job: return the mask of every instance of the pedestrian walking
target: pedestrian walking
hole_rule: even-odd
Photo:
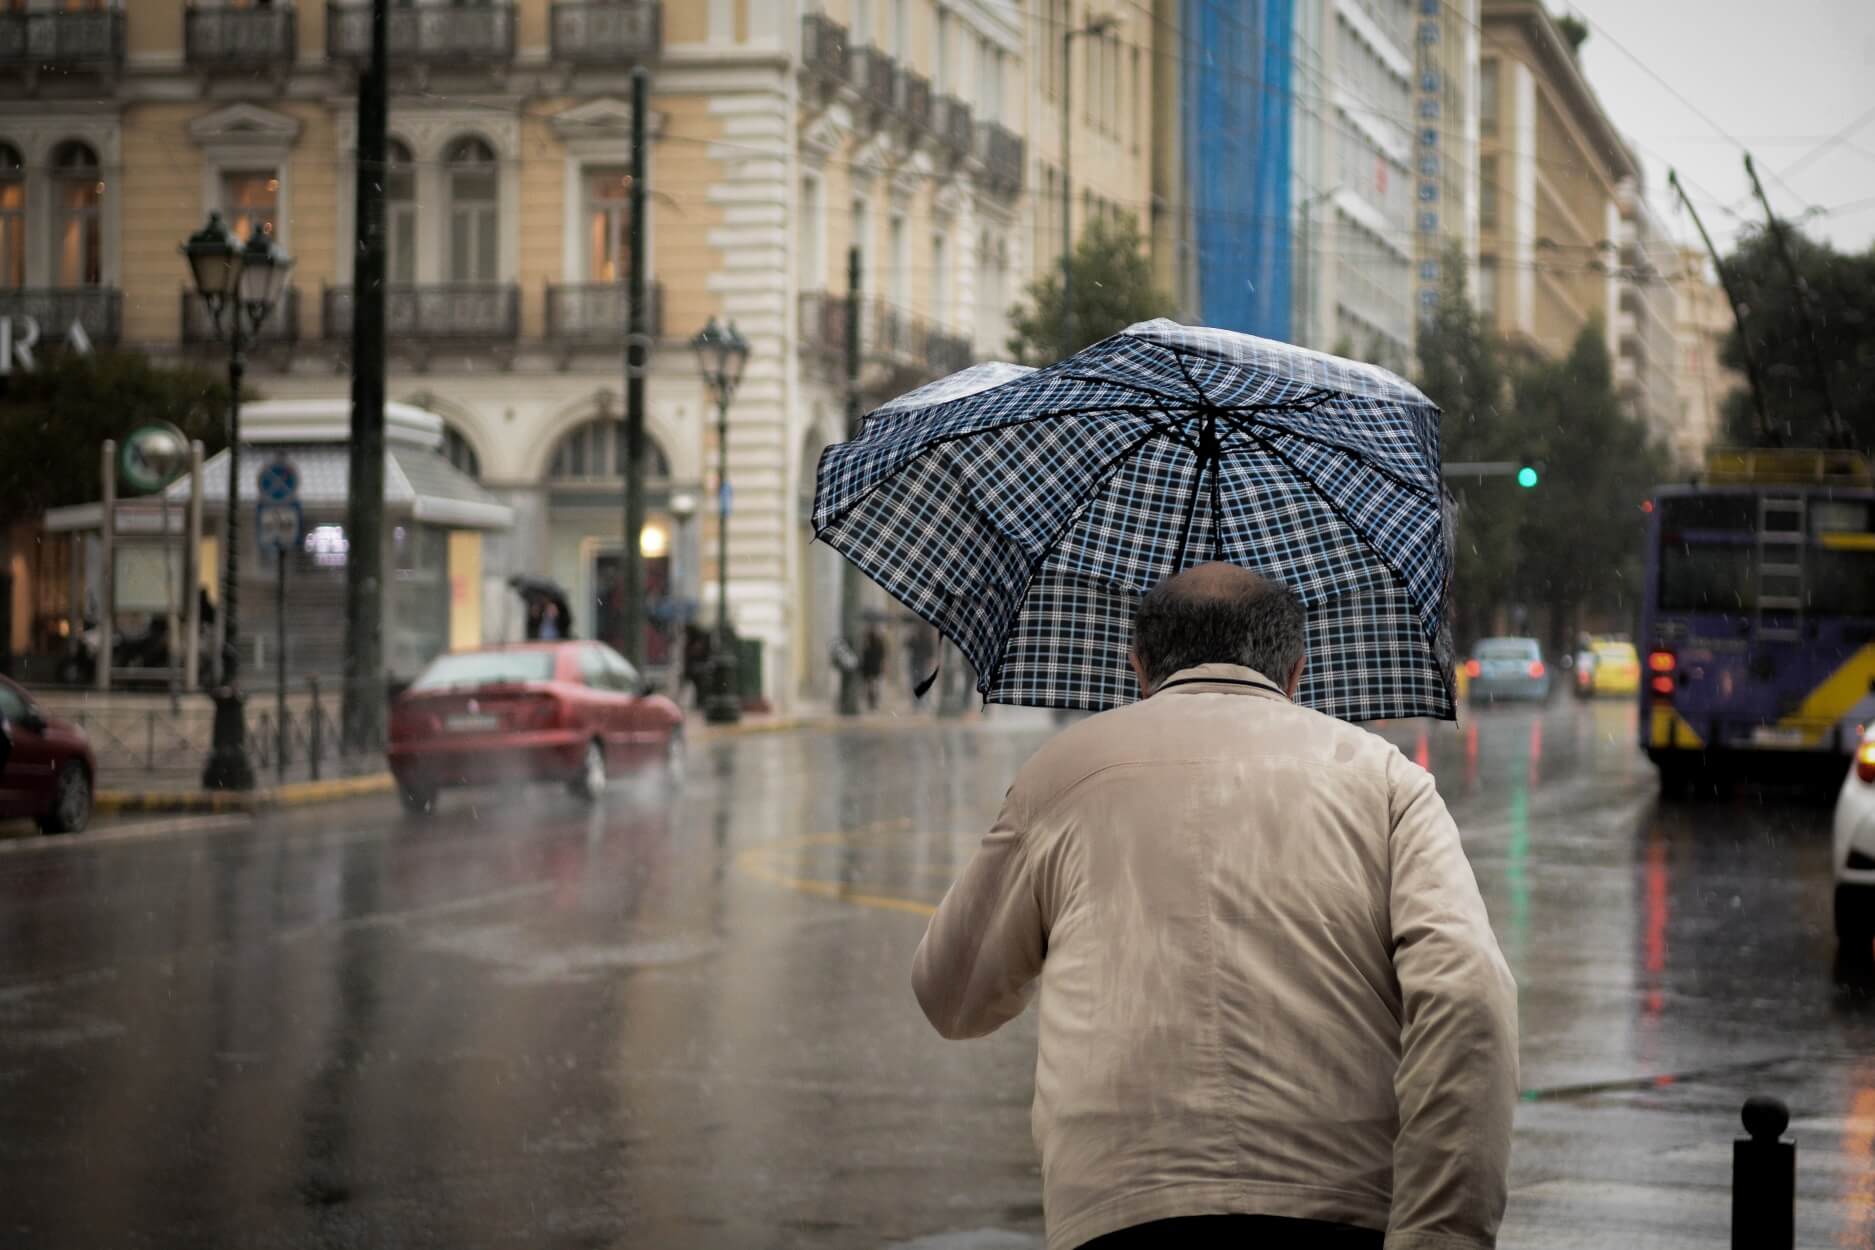
[[[861,654],[861,672],[868,708],[876,712],[880,704],[880,688],[886,661],[886,641],[884,630],[875,622],[867,626],[863,640]]]
[[[906,644],[906,662],[908,687],[915,698],[923,684],[933,675],[936,653],[936,640],[933,630],[923,622],[913,618],[909,623]]]
[[[1048,1248],[1148,1246],[1367,1247],[1390,1250],[1483,1250],[1494,1245],[1505,1202],[1512,1111],[1517,1091],[1516,996],[1455,827],[1427,773],[1378,736],[1292,702],[1304,675],[1305,609],[1288,588],[1233,565],[1208,563],[1163,580],[1138,602],[1130,657],[1144,700],[1094,716],[1055,735],[1018,773],[996,822],[937,910],[914,959],[914,992],[931,1023],[947,1038],[984,1036],[1020,1013],[1041,981],[1033,1124],[1041,1155]]]

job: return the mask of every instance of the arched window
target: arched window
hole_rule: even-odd
[[[624,471],[624,423],[618,419],[598,418],[575,429],[563,439],[556,450],[548,471],[549,480],[558,482],[622,478]],[[667,455],[654,439],[646,438],[646,475],[649,480],[669,479],[671,471]]]
[[[494,151],[486,141],[472,135],[455,140],[445,152],[448,212],[449,282],[460,284],[490,284],[498,281],[499,233],[498,168]]]
[[[474,448],[457,427],[451,424],[445,424],[443,432],[442,454],[455,468],[470,477],[479,480],[480,476],[479,456]]]
[[[25,197],[24,164],[19,150],[10,144],[0,143],[0,289],[24,287],[25,278]]]
[[[59,145],[52,158],[57,218],[56,253],[56,283],[62,287],[95,286],[101,284],[101,202],[105,187],[96,151],[81,141],[68,141]]]
[[[399,140],[392,139],[388,141],[384,189],[385,200],[386,282],[394,286],[409,286],[415,283],[417,215],[413,159],[410,149]]]

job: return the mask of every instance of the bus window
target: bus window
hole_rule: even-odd
[[[1665,612],[1728,613],[1753,610],[1756,589],[1752,569],[1752,550],[1749,546],[1725,544],[1679,544],[1662,547],[1658,610]]]
[[[1854,550],[1814,550],[1810,551],[1806,582],[1809,589],[1808,611],[1816,615],[1863,617],[1875,618],[1875,552]]]
[[[1703,494],[1694,496],[1670,497],[1661,500],[1662,514],[1661,525],[1664,532],[1675,533],[1686,531],[1724,531],[1750,533],[1757,529],[1757,496],[1752,494]]]
[[[1830,533],[1866,533],[1870,531],[1870,505],[1867,501],[1847,500],[1813,499],[1810,505],[1810,520],[1811,532],[1818,535]]]

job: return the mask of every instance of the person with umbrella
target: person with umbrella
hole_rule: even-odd
[[[895,402],[821,459],[818,533],[961,646],[987,700],[1100,711],[1055,736],[1017,774],[995,823],[934,914],[913,963],[913,992],[943,1037],[981,1037],[1020,1014],[1041,982],[1035,1106],[1048,1249],[1232,1245],[1478,1250],[1493,1246],[1506,1201],[1511,1116],[1517,1094],[1516,992],[1452,820],[1427,772],[1351,721],[1454,713],[1451,645],[1445,622],[1451,528],[1438,474],[1437,409],[1385,371],[1243,336],[1150,322],[1027,376],[947,379]]]

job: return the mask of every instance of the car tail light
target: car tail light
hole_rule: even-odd
[[[1677,663],[1675,655],[1671,651],[1655,650],[1649,654],[1648,665],[1651,670],[1656,673],[1671,673],[1675,668]]]
[[[1534,679],[1543,677],[1545,673],[1545,665],[1540,661],[1531,661],[1527,667],[1527,672],[1530,677]]]
[[[1875,784],[1875,739],[1862,743],[1856,754],[1856,770],[1858,778],[1864,783]]]
[[[1471,659],[1466,662],[1465,669],[1467,676],[1474,679],[1480,677],[1482,672],[1482,666],[1480,661],[1476,659]]]

